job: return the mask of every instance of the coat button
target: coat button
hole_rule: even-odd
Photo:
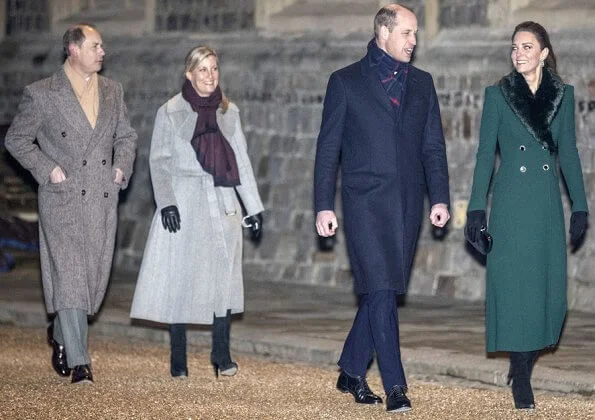
[[[113,135],[113,139],[116,139],[117,135],[115,132]]]
[[[525,151],[526,149],[525,145],[522,145],[518,148],[522,151]]]
[[[106,160],[104,159],[101,161],[102,165],[106,165]]]
[[[521,166],[520,168],[520,172],[525,173],[527,169],[525,166]]]
[[[86,194],[86,190],[84,188],[81,192],[82,195],[84,196]]]
[[[108,192],[104,192],[104,198],[108,198],[109,194]]]
[[[543,168],[544,171],[548,171],[549,169],[549,165],[545,164],[544,164],[542,168]]]
[[[67,133],[63,131],[62,133],[61,131],[61,136],[64,137],[68,136],[67,135]]]
[[[85,166],[87,165],[87,161],[85,160],[84,159],[82,163],[84,167]]]

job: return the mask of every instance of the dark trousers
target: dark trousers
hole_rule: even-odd
[[[66,309],[58,311],[53,321],[54,329],[53,339],[64,346],[67,356],[67,363],[69,368],[73,368],[78,365],[91,365],[91,359],[88,352],[88,326],[87,311],[79,309]]]
[[[395,385],[407,385],[401,360],[399,338],[398,319],[396,299],[396,293],[392,290],[381,290],[372,293],[360,295],[358,310],[352,327],[347,337],[338,365],[347,373],[353,376],[364,376],[375,352],[385,391],[388,392]]]

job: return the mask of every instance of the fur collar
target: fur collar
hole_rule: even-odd
[[[560,106],[564,91],[564,84],[558,76],[551,72],[548,68],[544,68],[541,83],[534,96],[530,90],[523,76],[515,70],[500,80],[499,85],[506,101],[522,123],[538,142],[549,149],[550,153],[557,153],[557,146],[552,137],[550,126]]]

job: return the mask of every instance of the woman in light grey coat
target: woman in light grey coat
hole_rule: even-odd
[[[157,210],[153,219],[140,270],[131,310],[131,317],[170,324],[171,354],[171,376],[185,377],[188,373],[186,359],[186,324],[213,324],[213,343],[211,359],[216,375],[234,375],[238,365],[230,359],[229,338],[231,314],[243,312],[242,245],[242,224],[250,226],[252,240],[259,241],[261,233],[263,207],[247,152],[246,142],[241,126],[238,107],[223,96],[218,85],[219,74],[217,55],[210,47],[193,48],[187,55],[185,65],[185,80],[182,91],[159,108],[155,122],[150,152],[150,168]],[[247,216],[242,219],[242,206]]]

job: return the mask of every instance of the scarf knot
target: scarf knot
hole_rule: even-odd
[[[197,120],[191,141],[191,145],[196,153],[197,160],[205,171],[213,176],[215,186],[231,187],[240,185],[240,178],[235,154],[229,143],[225,138],[219,128],[216,117],[216,112],[222,100],[222,95],[219,85],[209,97],[200,97],[189,80],[186,80],[182,88],[182,97],[190,104],[193,111],[198,114]]]

